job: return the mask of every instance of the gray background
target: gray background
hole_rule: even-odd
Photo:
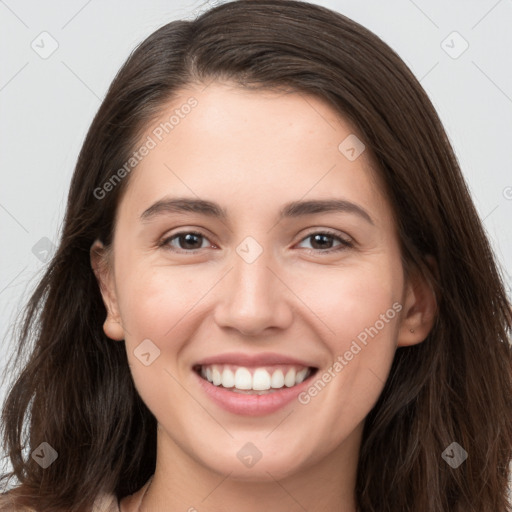
[[[12,347],[11,325],[45,268],[45,261],[58,238],[65,206],[67,191],[77,156],[87,130],[114,75],[136,45],[160,26],[174,19],[189,18],[206,7],[201,1],[74,0],[70,1],[0,0],[0,234],[2,242],[0,256],[0,372]],[[512,234],[509,226],[512,210],[512,77],[512,0],[420,0],[366,1],[325,0],[317,3],[341,12],[375,32],[401,56],[421,82],[436,108],[447,131],[502,269],[510,298],[512,279]],[[4,399],[6,388],[0,386],[0,400]],[[52,45],[59,47],[49,56]]]

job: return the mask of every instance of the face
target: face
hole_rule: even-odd
[[[215,82],[210,85],[182,90],[140,140],[150,148],[129,175],[129,184],[118,208],[112,251],[106,273],[98,273],[108,316],[103,329],[113,340],[124,340],[136,389],[159,423],[159,460],[185,460],[202,468],[241,479],[283,478],[324,461],[357,455],[363,423],[383,389],[397,346],[419,343],[426,333],[421,321],[418,289],[405,280],[393,213],[367,154],[357,142],[355,129],[320,99],[296,93],[253,91]],[[173,114],[172,128],[165,124]]]

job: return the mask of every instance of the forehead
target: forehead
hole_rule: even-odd
[[[229,84],[213,82],[209,85],[193,86],[182,90],[167,104],[162,107],[160,116],[146,127],[141,143],[148,142],[151,147],[131,174],[125,201],[143,206],[165,194],[197,196],[206,199],[212,198],[224,204],[237,203],[241,206],[269,207],[274,202],[284,203],[302,198],[329,198],[347,196],[374,208],[387,208],[378,176],[355,128],[322,99],[302,93],[266,90],[250,90]]]

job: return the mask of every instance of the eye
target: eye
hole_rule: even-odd
[[[312,249],[309,249],[308,252],[315,252],[328,253],[340,251],[353,247],[353,242],[347,240],[336,234],[326,231],[324,231],[311,233],[302,239],[301,243],[308,239],[312,239]],[[339,245],[333,248],[332,243],[333,239],[339,241]]]
[[[202,233],[193,231],[183,231],[164,238],[158,245],[174,252],[194,253],[203,248],[213,246],[213,244],[202,245],[210,240]],[[347,240],[336,234],[326,231],[320,231],[311,233],[302,239],[301,243],[308,239],[312,239],[312,249],[305,248],[308,252],[321,253],[328,253],[340,251],[353,247],[353,242]],[[333,246],[333,241],[339,241],[338,246]]]
[[[193,253],[202,248],[204,248],[201,243],[208,240],[201,232],[185,231],[175,234],[162,240],[159,244],[160,247],[170,248],[173,252],[184,252]],[[212,246],[212,244],[207,244],[206,247]],[[177,242],[178,247],[172,243]]]

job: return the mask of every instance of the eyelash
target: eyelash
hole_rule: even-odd
[[[313,253],[328,254],[345,250],[349,248],[353,248],[354,246],[353,242],[345,239],[334,233],[327,230],[317,231],[310,233],[300,240],[300,243],[316,235],[325,235],[334,239],[341,243],[338,247],[323,250],[321,249],[304,249],[309,253]],[[161,240],[158,244],[159,247],[169,248],[171,241],[185,235],[190,234],[201,237],[204,239],[208,240],[207,236],[200,232],[194,231],[183,231],[174,234]],[[190,250],[171,248],[171,252],[186,254],[195,254],[203,249],[202,248]]]

